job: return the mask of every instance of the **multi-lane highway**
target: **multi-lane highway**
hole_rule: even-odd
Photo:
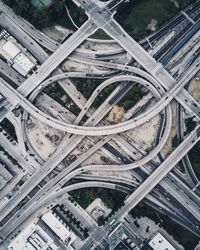
[[[80,126],[68,124],[50,117],[39,110],[30,103],[24,98],[22,94],[13,89],[5,82],[1,81],[2,93],[9,101],[14,107],[20,104],[23,108],[41,121],[51,126],[73,134],[98,136],[101,135],[107,135],[115,133],[120,133],[131,129],[142,124],[155,116],[166,107],[169,103],[179,92],[187,83],[189,79],[199,71],[200,65],[198,60],[197,64],[190,68],[189,72],[178,82],[151,108],[138,117],[130,119],[129,121],[119,124],[114,125],[110,125],[106,127],[98,127]],[[144,84],[141,79],[139,78],[138,80],[135,78],[131,80],[132,76],[119,76],[118,78],[114,78],[103,83],[96,89],[94,94],[89,98],[87,106],[83,109],[87,111],[90,106],[97,95],[101,90],[110,84],[121,81],[134,81],[149,87],[149,84]],[[200,115],[199,110],[193,102],[191,103],[192,107],[188,105],[188,99],[184,99],[184,105],[187,100],[187,107],[193,112],[197,110],[194,114],[199,118]]]
[[[114,217],[118,222],[143,198],[148,197],[151,202],[167,204],[167,211],[178,220],[186,226],[195,233],[199,233],[199,220],[198,199],[186,185],[177,177],[169,173],[176,165],[199,140],[200,132],[198,127],[182,141],[180,145],[159,165],[159,160],[155,157],[163,147],[169,135],[171,124],[171,115],[170,102],[175,99],[189,112],[199,120],[200,114],[200,105],[187,91],[185,87],[188,83],[199,71],[199,60],[198,55],[191,59],[187,69],[177,80],[168,73],[162,64],[158,62],[125,32],[113,18],[112,12],[121,1],[112,1],[105,7],[100,6],[91,0],[83,1],[75,0],[76,3],[84,8],[89,18],[81,28],[71,36],[60,46],[50,39],[30,26],[21,19],[15,19],[15,15],[5,6],[0,1],[0,6],[5,13],[0,16],[15,29],[10,30],[13,35],[18,28],[23,34],[26,30],[33,39],[36,34],[40,34],[36,40],[40,44],[44,42],[45,46],[52,51],[56,50],[50,57],[45,54],[39,67],[34,74],[24,81],[16,91],[5,81],[0,79],[1,92],[10,104],[7,112],[20,105],[24,110],[34,116],[37,120],[57,129],[67,132],[63,140],[56,151],[45,161],[41,160],[42,165],[29,179],[0,210],[0,216],[1,222],[0,235],[2,239],[6,239],[10,234],[38,209],[50,202],[55,203],[68,191],[87,187],[106,187],[130,193],[131,189],[117,184],[110,184],[114,182],[123,184],[125,183],[137,189],[125,200],[125,205]],[[129,53],[146,71],[131,66],[95,60],[88,57],[84,59],[86,63],[104,67],[115,70],[110,74],[101,75],[102,79],[109,78],[99,85],[87,101],[82,97],[81,93],[76,94],[76,89],[70,79],[77,78],[98,77],[98,74],[79,73],[75,72],[57,75],[45,80],[50,74],[55,72],[62,62],[69,56],[74,60],[84,60],[79,53],[72,53],[86,38],[96,31],[99,26],[119,43],[123,49]],[[32,102],[45,87],[52,83],[66,79],[68,83],[62,86],[81,110],[80,114],[72,121],[53,118],[35,107]],[[132,112],[126,114],[127,121],[118,124],[112,125],[102,120],[105,116],[130,88],[133,83],[137,83],[146,87],[151,93],[142,103],[152,103],[152,105],[140,108],[136,116],[131,114],[137,109],[133,107]],[[159,134],[163,134],[157,146],[147,155],[125,135],[120,134],[148,121],[161,112],[164,117]],[[67,168],[57,175],[44,185],[40,185],[46,176],[52,172],[86,137],[94,144],[77,159],[69,164]],[[121,164],[103,165],[81,165],[99,149],[112,152]],[[108,175],[103,183],[101,178],[95,175],[95,170],[99,170],[104,171],[116,170],[120,171],[131,170],[139,180],[127,181],[123,178]],[[186,44],[199,29],[199,24],[194,22],[199,19],[196,12],[189,35],[180,43],[172,53],[160,53],[166,57],[159,56],[161,62],[165,64],[172,56]],[[105,87],[117,82],[122,83],[126,81],[126,85],[120,84],[99,107],[95,112],[92,107],[92,103]],[[103,230],[96,230],[92,236],[82,248],[87,250],[92,244],[92,237],[97,241],[101,241],[105,234]],[[124,150],[128,157],[128,159],[110,144],[112,138],[122,145]],[[63,187],[67,182],[77,177],[92,181]],[[198,8],[199,0],[193,8],[189,9],[187,14],[194,14]],[[187,192],[178,200],[180,187]],[[187,15],[178,15],[176,21],[172,21],[170,25],[178,20],[184,19]],[[168,184],[176,177],[178,182],[173,185]],[[104,228],[105,232],[111,228],[108,223]],[[170,194],[165,198],[165,190],[170,190]],[[118,76],[114,75],[120,71],[127,72]],[[48,105],[50,99],[46,98],[44,105]],[[87,121],[82,122],[83,118],[90,115]],[[160,198],[155,198],[155,194],[161,194]],[[33,91],[28,101],[26,97]],[[4,75],[9,76],[7,68]],[[39,49],[40,53],[39,58],[42,54],[43,50]],[[113,54],[117,52],[114,51],[106,55]],[[183,212],[178,211],[180,206]],[[15,76],[11,80],[15,82]],[[155,186],[154,191],[149,195]]]

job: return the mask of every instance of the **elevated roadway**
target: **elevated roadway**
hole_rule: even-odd
[[[51,51],[55,51],[58,48],[59,44],[59,43],[49,37],[42,32],[37,29],[32,25],[24,19],[14,13],[13,10],[6,5],[5,5],[3,1],[0,1],[0,10],[4,12],[19,28],[23,30],[27,33],[39,44],[40,44],[46,48]]]
[[[199,135],[200,137],[200,130],[198,126],[172,153],[143,183],[127,198],[125,202],[125,206],[121,209],[113,216],[111,220],[115,220],[114,224],[112,224],[112,226],[119,222],[123,218],[155,187],[173,168],[181,159],[193,146],[196,143],[200,140]],[[98,241],[102,240],[105,236],[105,232],[108,232],[111,227],[111,225],[107,224],[104,228],[101,234],[99,234],[99,231],[94,232],[82,247],[80,250],[86,249],[90,249],[90,247],[88,247],[92,245],[93,240],[98,240]],[[195,215],[199,217],[199,213]],[[198,226],[197,225],[197,230],[199,230]]]
[[[27,99],[18,92],[10,87],[5,81],[1,80],[2,92],[3,95],[6,96],[13,106],[16,106],[20,103],[21,106],[35,117],[41,121],[51,126],[73,134],[86,135],[91,135],[95,136],[100,135],[107,135],[115,133],[115,134],[123,132],[131,129],[144,123],[152,118],[165,108],[170,102],[181,90],[187,83],[191,76],[196,74],[200,70],[200,65],[198,64],[197,68],[196,65],[190,68],[188,72],[165,94],[155,103],[155,105],[142,114],[138,116],[120,124],[112,125],[106,127],[94,127],[80,126],[68,124],[57,120],[47,115],[40,111],[29,102],[28,103]],[[104,88],[110,84],[115,82],[124,81],[129,81],[132,77],[130,76],[120,76],[116,77],[111,79],[113,80],[108,80],[101,84],[95,91],[92,96],[88,101],[90,104],[93,98]],[[189,108],[190,108],[197,109],[196,104]],[[141,79],[136,80],[133,76],[133,81],[138,80],[141,84]],[[147,84],[145,85],[147,88],[151,85]],[[188,102],[186,98],[183,103]],[[198,119],[200,114],[198,109]],[[42,84],[40,87],[42,88]]]

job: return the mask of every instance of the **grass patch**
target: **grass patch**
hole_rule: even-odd
[[[101,198],[102,200],[108,208],[110,208],[114,211],[115,211],[120,208],[123,204],[124,198],[127,196],[124,193],[113,190],[106,189],[100,188],[85,188],[87,189],[78,190],[70,192],[71,197],[84,209],[88,207],[90,203],[94,201],[97,198]]]
[[[189,157],[195,173],[198,179],[200,179],[200,159],[199,155],[200,151],[200,142],[199,142],[190,150],[189,155]]]
[[[43,91],[46,94],[56,101],[64,107],[66,108],[74,114],[77,115],[80,113],[80,109],[79,108],[67,94],[64,90],[57,82],[46,87]]]
[[[56,23],[70,29],[75,29],[75,28],[71,22],[70,18],[68,16],[65,7],[67,2],[67,6],[70,14],[77,25],[80,26],[87,20],[87,16],[86,16],[84,11],[82,8],[78,8],[71,0],[66,2],[66,4],[64,0],[56,0],[50,8],[44,7],[38,9],[33,6],[30,1],[18,0],[19,1],[11,0],[3,0],[4,3],[11,7],[16,14],[24,18],[34,25],[36,27],[41,29],[42,28],[48,27]]]
[[[125,95],[120,101],[119,104],[119,106],[122,106],[125,110],[126,111],[133,107],[145,94],[142,90],[140,85],[134,85]]]
[[[98,29],[95,33],[90,36],[90,38],[98,39],[107,40],[108,40],[113,38],[109,38],[111,37],[105,33],[102,29]]]
[[[13,125],[6,117],[0,124],[0,128],[1,126],[8,134],[11,138],[17,142],[18,142],[14,126]]]
[[[193,118],[189,118],[185,120],[186,128],[186,130],[185,135],[189,134],[192,130],[193,131],[196,126],[197,122],[196,124],[196,121],[193,121]]]
[[[74,83],[78,91],[80,91],[87,100],[88,100],[94,91],[104,80],[98,79],[93,79],[87,78],[89,79],[76,79],[75,78]],[[94,108],[98,108],[106,99],[112,92],[116,87],[117,86],[117,82],[115,85],[115,83],[108,86],[101,91],[95,99],[92,105]]]
[[[89,79],[85,78],[87,79],[80,78],[77,78],[73,79],[73,81],[78,91],[80,91],[86,99],[90,99],[89,98],[96,88],[101,84],[103,80],[97,79],[93,79],[87,78]]]
[[[198,179],[200,179],[200,159],[199,155],[200,149],[200,142],[199,142],[190,150],[189,154],[188,154],[192,165],[195,173]],[[186,128],[186,130],[185,135],[189,134],[192,130],[193,131],[197,124],[196,121],[193,121],[193,118],[189,118],[185,120]]]
[[[178,7],[171,1],[161,0],[137,0],[135,1],[130,1],[127,3],[122,4],[119,8],[115,17],[117,20],[131,36],[137,40],[149,34],[151,32],[147,28],[152,19],[156,19],[157,23],[157,28],[158,28],[179,12],[189,4],[195,2],[194,0],[176,0]]]

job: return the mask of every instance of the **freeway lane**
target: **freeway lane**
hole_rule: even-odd
[[[125,122],[119,124],[106,126],[107,127],[101,127],[79,126],[65,123],[49,116],[42,112],[37,108],[30,103],[27,99],[18,92],[11,87],[3,80],[0,81],[1,89],[2,94],[11,102],[14,107],[19,104],[34,117],[44,123],[48,124],[48,125],[56,128],[73,134],[86,135],[94,135],[92,136],[115,134],[123,132],[131,129],[142,124],[155,116],[165,108],[171,101],[181,90],[188,82],[191,77],[199,71],[200,65],[197,66],[191,66],[187,73],[166,93],[155,103],[156,104],[142,114]],[[121,81],[129,81],[129,77],[131,80],[131,76],[124,76],[120,76],[115,79]],[[185,98],[184,101],[185,104]]]
[[[59,150],[57,150],[57,154],[59,155],[55,156],[56,154],[54,154],[54,156],[51,157],[49,160],[49,161],[46,162],[43,167],[43,170],[44,170],[42,173],[41,172],[36,174],[35,176],[32,177],[35,177],[33,178],[33,183],[35,183],[36,186],[35,180],[37,180],[37,182],[39,183],[40,180],[41,180],[41,178],[45,177],[45,175],[44,174],[48,174],[50,171],[52,171],[53,168],[56,167],[56,164],[59,164],[60,162],[58,163],[58,158],[59,160],[62,161],[63,158],[65,158],[65,154],[67,154],[67,151],[65,150],[65,152],[64,152],[64,146],[66,142],[65,142],[64,145],[61,145],[59,146]],[[66,175],[69,170],[71,167],[73,167],[75,163],[75,161],[74,164],[71,165],[70,168],[66,169],[67,170],[67,172],[65,171],[62,172],[62,173],[60,173],[60,175],[56,177],[55,179],[52,180],[54,182],[55,185],[57,177],[59,177],[60,178],[60,176],[62,177],[63,176]],[[77,142],[73,144],[74,140],[72,139],[71,143],[72,142],[72,146],[74,146],[74,144],[75,144],[75,146],[78,145],[79,142],[83,139],[80,136],[77,141],[77,139],[75,140]],[[21,196],[23,195],[23,197],[26,195],[26,193],[30,192],[31,188],[32,188],[32,186],[29,186],[29,190],[26,188],[25,191],[23,191],[23,193],[21,193]],[[13,202],[11,204],[12,205],[12,208],[11,207],[10,205],[7,209],[5,210],[5,206],[4,209],[7,214],[13,207],[15,203]],[[47,188],[47,186],[51,187],[51,182],[50,183],[49,182],[47,186],[45,186],[45,188],[42,189],[41,191],[42,191]],[[105,138],[102,140],[104,144],[106,142],[106,140],[109,140],[109,138]],[[69,141],[67,145],[68,146],[68,150],[70,150]],[[87,157],[89,152],[85,154],[84,157]],[[82,157],[81,158],[79,157],[78,161],[79,160],[79,163],[76,164],[80,164],[80,161]],[[51,165],[51,168],[49,169],[46,167],[47,166]],[[53,160],[52,160],[52,157],[54,158],[55,157],[54,162],[52,162]],[[96,148],[98,146],[98,143],[96,144]],[[43,177],[42,177],[42,173],[43,173]],[[15,198],[15,202],[17,202]],[[45,171],[47,171],[44,173],[43,172]],[[2,213],[1,213],[1,216],[2,216]],[[38,179],[40,179],[39,181]],[[93,150],[93,149],[90,149]],[[70,151],[68,152],[69,153]],[[39,175],[39,178],[38,175]]]
[[[125,202],[125,206],[111,218],[116,218],[117,221],[121,220],[124,216],[142,200],[160,181],[165,177],[182,158],[200,139],[200,128],[196,126],[196,128],[191,134],[187,136],[184,140],[173,152],[151,175],[127,198]],[[41,203],[34,205],[34,210],[33,208],[26,211],[26,216],[28,216],[42,205],[66,193],[69,187],[67,187],[57,191],[42,199],[44,200]],[[9,235],[10,227],[17,226],[12,224],[12,221],[5,230],[3,230],[1,235]],[[110,226],[108,223],[105,227],[107,232]],[[25,214],[23,218],[20,219],[20,223],[22,223],[21,220],[25,219]],[[194,215],[199,218],[199,213]],[[81,173],[82,169],[79,169],[77,171]],[[73,171],[71,174],[74,175]]]
[[[59,45],[58,43],[46,35],[42,32],[38,30],[32,25],[24,19],[14,13],[13,10],[6,5],[1,1],[0,2],[0,10],[1,10],[14,22],[15,22],[18,27],[23,30],[33,38],[37,43],[50,50],[51,51],[53,51],[57,49]]]
[[[200,128],[196,126],[196,128],[191,134],[187,136],[184,140],[171,154],[144,182],[140,185],[134,193],[127,198],[126,202],[127,206],[126,209],[126,213],[127,213],[139,203],[156,185],[169,173],[178,162],[182,159],[185,154],[189,152],[192,147],[200,140]],[[121,215],[122,214],[124,213],[120,211]],[[200,214],[197,215],[200,216]]]
[[[163,87],[167,87],[169,88],[177,84],[175,79],[167,72],[161,64],[156,62],[154,58],[147,52],[125,32],[122,28],[116,21],[112,20],[113,21],[110,20],[107,24],[107,25],[103,27],[104,31],[107,33],[119,43],[129,54],[147,70]],[[179,99],[181,104],[185,106],[186,108],[185,102],[185,98],[181,96],[181,100]],[[193,114],[195,115],[199,118],[200,114],[199,110]],[[98,16],[96,14],[95,18],[97,24],[98,23]],[[194,103],[198,106],[198,103],[192,98]],[[193,106],[193,109],[196,110],[196,107]],[[191,107],[188,107],[192,112]],[[101,22],[100,18],[99,22]],[[200,23],[197,24],[200,25]],[[197,66],[199,66],[198,63]],[[185,92],[182,93],[185,94]],[[188,92],[187,95],[188,97]]]
[[[196,127],[194,131],[184,139],[184,140],[171,154],[155,171],[131,194],[125,201],[125,206],[117,212],[112,216],[111,220],[115,219],[115,223],[112,225],[112,227],[125,217],[152,189],[165,177],[182,158],[185,154],[187,154],[190,150],[200,139],[200,127]],[[93,234],[82,247],[80,250],[90,249],[89,248],[89,247],[94,239],[98,241],[99,241],[104,238],[106,234],[109,230],[111,226],[108,222],[102,229],[102,233],[100,234],[99,235],[99,230],[95,231]],[[197,214],[199,218],[200,214]]]
[[[160,88],[160,84],[149,74],[139,69],[132,67],[133,66],[124,65],[117,63],[107,62],[94,60],[92,59],[84,59],[84,60],[87,64],[91,65],[95,65],[105,67],[107,67],[111,69],[120,70],[127,72],[128,72],[141,75],[141,73],[143,74],[145,78],[150,80],[159,91]],[[200,118],[200,111],[199,113],[200,108],[200,104],[183,88],[180,92],[175,98],[178,102],[182,104],[183,107],[191,113],[193,113],[199,120]],[[69,57],[73,60],[78,62],[82,62],[84,58],[81,58],[73,55]],[[199,68],[195,68],[197,69],[190,75],[190,78],[188,78],[188,82],[194,77],[196,73],[198,73]],[[163,88],[169,91],[170,87],[168,84],[163,84]]]
[[[94,8],[94,5],[91,5],[91,1],[90,0],[88,6],[93,6],[92,8]],[[195,6],[195,5],[194,6]],[[198,7],[198,6],[197,6]],[[195,7],[196,8],[196,7]],[[192,8],[191,8],[192,9]],[[12,26],[12,25],[11,25]],[[29,40],[30,40],[30,39]],[[31,47],[30,47],[31,48]]]
[[[25,96],[26,96],[33,90],[47,77],[63,62],[65,58],[71,54],[73,50],[77,48],[86,38],[96,30],[96,27],[91,20],[86,21],[84,24],[79,30],[66,40],[66,42],[64,43],[49,57],[46,60],[34,74],[29,77],[20,87],[19,85],[18,91]]]
[[[30,216],[38,209],[46,204],[46,203],[49,198],[48,196],[45,197],[48,197],[42,200],[44,201],[38,202],[32,206],[22,214],[18,217],[18,221],[15,223],[10,223],[6,229],[2,232],[1,230],[0,232],[0,237],[3,239],[9,236],[12,232],[17,227],[23,223],[25,219],[26,219]],[[91,187],[98,187],[111,189],[118,190],[121,188],[122,191],[126,193],[126,192],[130,191],[130,189],[125,187],[118,184],[115,184],[103,182],[98,182],[92,181],[94,182],[89,181],[91,182],[86,182],[73,184],[69,186],[65,187],[65,194],[68,192],[78,189],[86,188]],[[59,202],[55,199],[57,199],[58,193],[54,194],[55,198],[54,202],[57,203]],[[52,202],[52,195],[50,198]],[[48,203],[50,201],[49,199]]]

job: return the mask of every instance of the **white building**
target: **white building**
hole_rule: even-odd
[[[8,247],[8,250],[50,250],[48,249],[55,250],[59,250],[60,248],[55,244],[53,239],[38,225],[34,222],[32,222],[12,241]]]
[[[67,243],[69,249],[71,249],[70,247],[73,242],[77,239],[77,237],[74,233],[64,226],[54,214],[51,213],[53,212],[49,212],[45,214],[44,214],[41,219],[45,222],[58,237],[65,243]]]
[[[15,44],[11,41],[7,41],[3,46],[2,48],[2,52],[3,56],[7,59],[6,60],[10,61],[8,60],[12,60],[20,53],[20,49],[17,48]]]
[[[25,76],[33,69],[35,65],[30,61],[28,57],[24,56],[26,55],[22,53],[20,53],[14,58],[13,62],[15,63],[11,66],[22,75]]]
[[[22,75],[25,76],[35,67],[35,64],[19,49],[12,41],[8,40],[2,47],[1,49],[1,53],[6,60],[10,63],[12,67]]]
[[[122,249],[126,250],[131,249],[138,250],[142,249],[139,246],[137,241],[136,240],[136,236],[133,231],[130,231],[128,227],[122,223],[120,223],[112,230],[108,236],[110,249],[111,250],[119,249],[124,250]]]
[[[154,250],[176,250],[167,240],[161,233],[157,232],[150,241],[149,244]]]

